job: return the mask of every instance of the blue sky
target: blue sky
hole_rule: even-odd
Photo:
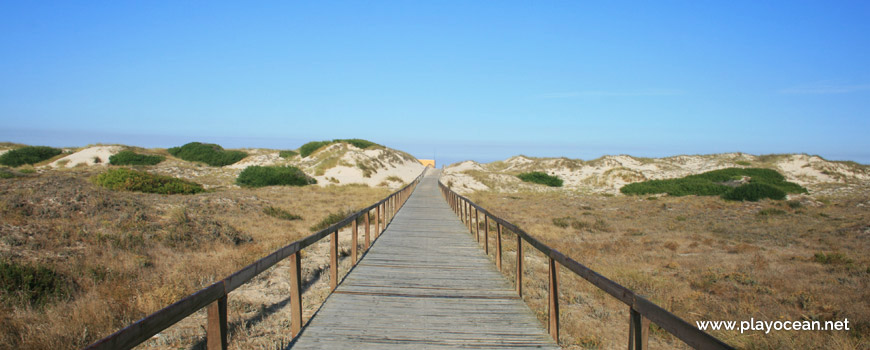
[[[404,150],[422,158],[437,157],[440,163],[469,159],[491,161],[519,154],[589,159],[608,154],[655,156],[728,152],[770,153],[803,152],[870,164],[870,2],[809,1],[491,2],[452,1],[350,2],[200,2],[196,1],[6,2],[0,5],[0,141],[73,147],[98,142],[169,148],[193,140],[218,142],[227,147],[295,148],[309,140],[359,137]]]

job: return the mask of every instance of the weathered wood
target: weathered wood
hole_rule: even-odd
[[[484,229],[485,227],[484,234],[484,250],[485,254],[489,254],[489,247],[488,243],[489,231],[489,226],[488,215],[484,214]]]
[[[382,206],[378,205],[376,210],[375,223],[375,239],[377,239],[380,235],[380,227],[381,207]]]
[[[642,316],[639,312],[632,308],[630,308],[629,344],[628,349],[631,350],[648,350],[648,337],[650,321]]]
[[[90,345],[85,349],[104,349],[109,350],[119,349],[123,350],[130,349],[153,336],[162,330],[186,317],[196,311],[210,304],[225,294],[223,281],[213,284],[162,309]]]
[[[528,307],[518,298],[509,282],[496,270],[475,240],[468,236],[463,226],[440,195],[433,175],[423,181],[395,216],[384,234],[328,298],[293,345],[293,349],[433,349],[493,349],[526,348],[559,349]]]
[[[337,288],[338,278],[338,229],[331,235],[330,244],[330,284],[331,290],[335,290]]]
[[[550,334],[557,343],[559,342],[559,310],[558,273],[556,263],[552,258],[548,258],[548,279],[549,283],[548,294],[548,330]]]
[[[497,232],[496,243],[496,259],[497,269],[502,272],[502,226],[498,223],[496,223]]]
[[[365,250],[368,251],[370,247],[371,243],[370,232],[371,225],[370,224],[370,211],[365,212],[365,219],[364,217],[365,223]]]
[[[634,292],[605,277],[539,241],[518,227],[496,216],[492,215],[492,220],[496,222],[499,228],[504,227],[517,234],[518,243],[517,266],[518,294],[521,295],[521,269],[522,241],[524,240],[547,256],[610,295],[635,309],[643,316],[694,348],[713,349],[732,349],[731,346],[689,324],[684,320],[641,297],[636,296]],[[460,195],[453,193],[462,201],[468,201],[472,207],[491,215],[489,212]]]
[[[225,295],[212,302],[207,308],[207,335],[206,344],[208,350],[226,350],[228,345],[227,338],[227,296]]]
[[[301,298],[302,294],[301,289],[302,284],[301,277],[301,254],[297,252],[290,256],[289,260],[290,278],[290,302],[291,324],[291,334],[294,338],[301,331],[302,323],[302,305]]]
[[[480,239],[481,241],[479,226],[480,228],[479,217],[479,211],[475,210],[474,213],[474,217],[473,224],[476,238],[478,243],[480,243]]]
[[[357,220],[352,221],[352,244],[351,251],[352,265],[356,265],[358,258],[358,227]]]
[[[521,236],[517,235],[516,260],[516,291],[519,296],[522,296],[522,288],[523,266],[523,247],[522,245],[523,241]]]

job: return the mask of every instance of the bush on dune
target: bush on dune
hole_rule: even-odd
[[[336,139],[331,141],[312,141],[307,143],[300,147],[299,153],[303,158],[308,156],[323,147],[335,143],[347,143],[361,149],[365,149],[374,146],[378,146],[378,144],[367,140],[361,139]]]
[[[165,160],[165,157],[157,155],[145,155],[125,150],[113,155],[109,157],[109,164],[114,165],[155,165]]]
[[[95,184],[114,190],[135,191],[139,192],[163,194],[193,194],[205,191],[201,185],[188,181],[172,177],[131,170],[124,168],[111,169],[93,178]]]
[[[727,168],[675,179],[659,180],[652,180],[625,185],[620,190],[623,194],[634,195],[643,195],[663,193],[673,196],[695,195],[706,196],[717,195],[729,200],[741,200],[756,201],[763,198],[784,199],[787,193],[807,193],[806,189],[797,184],[786,181],[784,176],[774,170],[757,168]],[[744,178],[749,178],[748,182],[735,187],[725,183],[736,181],[743,181]]]
[[[27,164],[34,164],[51,158],[62,153],[63,152],[59,149],[43,146],[28,146],[8,151],[0,156],[0,164],[15,167]]]
[[[530,172],[517,175],[518,178],[525,182],[530,182],[544,185],[552,187],[561,187],[563,184],[563,180],[555,176],[549,175],[543,172]]]
[[[293,166],[251,166],[244,169],[239,175],[236,181],[237,184],[243,187],[260,187],[278,185],[303,186],[317,183],[317,181],[307,175],[301,170]]]
[[[216,144],[212,144],[196,142],[192,142],[179,147],[174,147],[167,150],[171,155],[187,161],[196,162],[202,162],[212,166],[222,166],[234,164],[247,156],[247,153],[240,151],[229,151],[225,150],[220,146]]]

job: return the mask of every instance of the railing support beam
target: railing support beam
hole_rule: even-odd
[[[289,257],[290,269],[290,309],[291,315],[290,319],[291,323],[291,335],[294,337],[300,333],[302,325],[302,314],[301,291],[302,282],[301,281],[301,251],[293,254]]]
[[[523,253],[522,238],[518,233],[517,236],[516,259],[516,289],[518,296],[522,297],[523,258]]]
[[[206,344],[208,350],[226,350],[228,345],[227,334],[227,296],[225,295],[210,304],[207,308],[207,337]]]
[[[330,283],[331,291],[333,291],[337,288],[338,278],[338,230],[337,230],[331,234],[330,247]]]
[[[630,319],[629,342],[629,350],[644,350],[648,349],[648,337],[650,321],[644,317],[637,311],[633,308],[630,308]]]
[[[549,290],[548,297],[549,301],[548,306],[549,316],[548,329],[550,334],[557,343],[559,342],[559,321],[558,276],[557,265],[553,258],[548,258],[549,262],[549,277]]]

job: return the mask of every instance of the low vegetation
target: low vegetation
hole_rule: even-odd
[[[765,318],[787,320],[849,320],[852,330],[831,332],[747,331],[710,331],[713,335],[739,349],[866,349],[870,343],[870,300],[867,293],[870,264],[866,210],[867,188],[861,192],[827,197],[826,202],[804,199],[804,205],[794,207],[786,202],[770,202],[761,208],[754,202],[727,201],[705,196],[660,197],[656,200],[644,200],[631,196],[609,197],[560,192],[520,192],[516,193],[478,192],[468,195],[479,205],[524,229],[542,242],[656,303],[692,324],[701,320],[744,320]],[[561,345],[565,348],[589,348],[606,349],[624,347],[629,307],[560,267]],[[546,256],[527,244],[524,250],[523,298],[543,324],[547,323],[548,261]],[[502,230],[503,270],[507,280],[515,280],[516,236],[508,230]],[[687,349],[686,345],[654,325],[649,334],[650,348]],[[607,233],[589,228],[599,219],[608,225]],[[494,259],[495,238],[490,234],[490,256]]]
[[[11,150],[1,155],[0,156],[0,164],[13,167],[16,167],[27,164],[34,164],[49,159],[62,153],[60,149],[44,146],[26,146],[21,148]]]
[[[247,153],[240,151],[231,151],[225,150],[220,146],[216,144],[212,144],[196,142],[192,142],[179,147],[174,147],[167,150],[171,155],[187,161],[196,162],[201,162],[213,166],[219,167],[233,164],[241,160],[247,156]]]
[[[351,210],[346,210],[348,211],[330,213],[319,222],[308,229],[312,232],[316,232],[324,229],[334,224],[339,222],[350,215],[356,213]]]
[[[292,166],[249,166],[240,173],[236,181],[237,184],[243,187],[259,187],[280,185],[291,186],[303,186],[318,183],[315,179],[308,176],[299,168]]]
[[[93,182],[98,185],[114,190],[132,191],[148,193],[167,194],[193,194],[205,191],[201,185],[188,181],[176,178],[123,168],[111,169],[93,178]]]
[[[82,167],[69,169],[40,171],[40,176],[28,176],[21,180],[0,180],[0,263],[0,275],[5,275],[0,282],[0,349],[32,350],[45,349],[80,349],[254,262],[288,243],[309,235],[308,228],[339,206],[362,208],[388,195],[389,189],[354,186],[319,187],[315,186],[250,189],[229,188],[193,196],[166,196],[127,191],[112,191],[91,183],[93,177],[105,171],[102,167]],[[275,342],[292,340],[287,328],[290,308],[286,301],[286,262],[282,263],[236,290],[229,302],[231,346],[239,348],[275,348]],[[302,268],[304,321],[308,320],[329,294],[328,271],[329,244],[316,244],[306,249]],[[139,347],[143,348],[182,349],[202,347],[206,314],[204,310],[190,316]],[[281,220],[264,217],[263,209],[270,206],[297,215],[303,219]],[[349,252],[350,236],[345,229],[340,235],[340,253]],[[341,258],[341,272],[349,271],[349,259]],[[206,167],[206,171],[221,171],[225,169]]]
[[[288,159],[293,157],[299,154],[298,152],[291,150],[283,150],[279,152],[279,156],[285,159]]]
[[[756,201],[763,198],[778,199],[784,199],[787,193],[807,193],[806,189],[797,184],[786,181],[782,175],[774,170],[757,168],[727,168],[675,179],[659,180],[652,180],[625,185],[620,190],[623,194],[634,195],[645,195],[663,193],[673,196],[697,195],[702,196],[721,196],[726,199]]]
[[[300,147],[299,153],[302,157],[306,157],[323,147],[335,143],[339,143],[341,142],[350,144],[356,147],[361,149],[365,149],[373,146],[377,146],[378,144],[367,140],[359,139],[337,139],[330,141],[312,141],[307,143]]]
[[[68,297],[73,287],[67,279],[46,266],[25,264],[8,261],[0,261],[0,298],[6,305],[26,305],[40,307],[52,301]]]
[[[547,174],[543,172],[528,172],[517,175],[522,181],[540,184],[552,187],[561,187],[564,181],[556,176],[552,176]]]
[[[294,220],[302,220],[302,216],[291,213],[289,211],[276,207],[272,206],[268,206],[263,209],[263,213],[269,216],[285,220],[293,221]]]
[[[155,155],[149,155],[139,154],[129,150],[125,150],[117,153],[109,157],[109,164],[114,165],[155,165],[165,160],[165,156]]]

